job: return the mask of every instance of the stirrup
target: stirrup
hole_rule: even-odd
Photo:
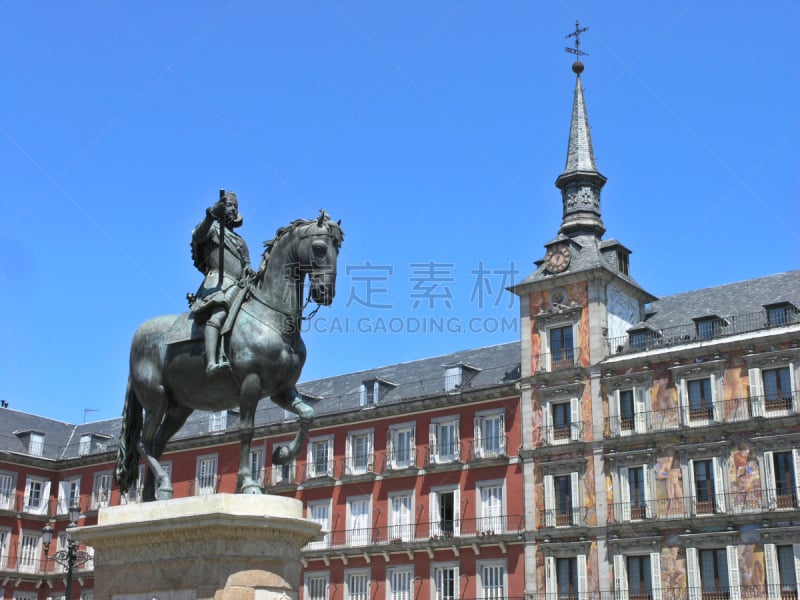
[[[212,377],[219,373],[223,371],[231,371],[231,366],[229,361],[225,361],[218,363],[214,363],[207,365],[206,370],[206,377]]]

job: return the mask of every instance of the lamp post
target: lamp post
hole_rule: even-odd
[[[50,558],[65,568],[67,575],[66,579],[65,600],[71,600],[71,590],[74,571],[75,568],[84,564],[91,558],[89,554],[84,551],[78,550],[80,542],[72,539],[70,529],[76,525],[80,515],[80,506],[71,506],[69,509],[69,518],[70,522],[66,530],[67,541],[66,548],[58,551],[53,556],[47,556],[54,532],[54,529],[48,524],[42,530],[42,537],[46,559]]]

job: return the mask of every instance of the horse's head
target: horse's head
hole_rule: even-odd
[[[310,298],[317,303],[326,306],[332,304],[335,294],[335,286],[338,254],[344,235],[339,222],[333,222],[325,211],[321,210],[317,220],[308,222],[298,230],[299,240],[295,250],[295,254],[301,273],[309,275],[310,284]]]

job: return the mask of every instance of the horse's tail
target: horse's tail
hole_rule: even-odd
[[[140,459],[137,446],[142,430],[142,409],[129,378],[127,385],[119,443],[115,473],[115,479],[122,493],[134,486],[138,477],[138,467]]]

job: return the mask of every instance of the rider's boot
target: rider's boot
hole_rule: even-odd
[[[226,361],[220,363],[217,358],[217,351],[220,335],[220,327],[209,319],[204,328],[205,341],[206,375],[210,377],[223,370],[229,369],[231,364]]]

